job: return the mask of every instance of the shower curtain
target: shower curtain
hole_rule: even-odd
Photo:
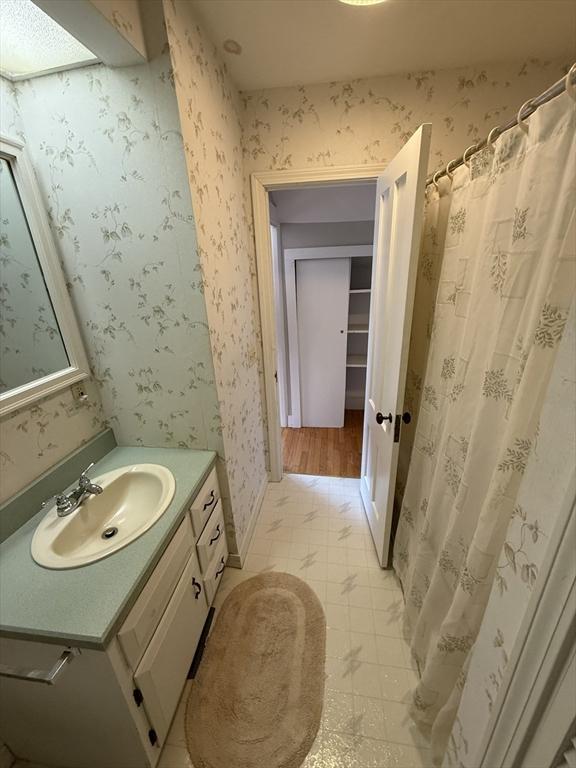
[[[470,654],[479,629],[501,555],[527,579],[533,578],[502,544],[528,458],[537,445],[541,405],[574,292],[576,255],[575,189],[576,135],[575,102],[566,93],[539,108],[527,121],[526,130],[519,126],[502,135],[493,146],[473,156],[469,170],[465,165],[456,171],[446,200],[429,204],[418,279],[437,283],[426,368],[421,382],[412,370],[412,386],[419,390],[420,406],[393,555],[394,565],[404,589],[406,634],[422,675],[409,704],[413,718],[430,737],[435,761],[441,761],[457,711]]]

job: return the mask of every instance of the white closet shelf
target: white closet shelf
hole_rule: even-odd
[[[367,355],[348,355],[346,362],[346,367],[351,368],[366,368],[367,364]]]
[[[363,324],[350,324],[348,327],[348,333],[368,333],[369,327],[368,329],[368,324],[361,323]]]
[[[370,294],[372,289],[368,288],[362,288],[360,289],[350,289],[349,293],[354,294]]]

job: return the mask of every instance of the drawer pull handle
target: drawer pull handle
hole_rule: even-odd
[[[222,556],[221,561],[222,567],[216,572],[215,577],[216,578],[221,575],[225,568],[225,558],[223,557]]]
[[[214,537],[210,539],[209,543],[209,547],[210,546],[217,541],[220,537],[222,532],[220,526],[220,524],[217,524],[216,529],[217,533]]]
[[[209,501],[205,503],[203,507],[203,511],[205,511],[210,507],[216,502],[215,493],[213,489],[212,489],[210,493],[210,496]]]
[[[198,583],[194,577],[192,579],[192,587],[196,590],[194,595],[195,599],[198,599],[202,591],[202,588],[199,582]]]

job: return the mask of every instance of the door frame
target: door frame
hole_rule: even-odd
[[[372,256],[374,246],[368,245],[353,245],[351,246],[318,246],[302,248],[292,248],[284,250],[284,275],[286,291],[286,299],[287,343],[290,378],[287,390],[290,394],[290,407],[287,412],[287,423],[290,428],[301,428],[300,365],[296,292],[296,264],[298,260],[317,259],[352,258]]]
[[[281,434],[276,376],[277,366],[277,342],[275,322],[275,300],[268,192],[276,190],[297,187],[373,182],[386,170],[387,164],[374,164],[293,170],[265,171],[255,172],[250,175],[260,316],[262,340],[269,461],[269,480],[281,481],[283,472]]]

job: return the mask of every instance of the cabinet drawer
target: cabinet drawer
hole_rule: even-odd
[[[190,522],[187,515],[175,534],[118,633],[119,641],[130,667],[134,670],[143,654],[158,624],[193,549],[194,542]]]
[[[206,573],[208,569],[213,557],[219,549],[221,541],[226,538],[223,514],[222,504],[219,500],[203,530],[202,534],[198,540],[196,546],[200,567],[203,573]]]
[[[214,467],[211,471],[207,479],[190,507],[190,513],[195,536],[198,538],[202,533],[204,527],[214,509],[220,497],[216,468]]]
[[[142,693],[144,707],[152,727],[156,732],[158,738],[159,746],[163,745],[181,694],[208,612],[208,608],[201,585],[201,577],[195,553],[192,554],[188,563],[158,627],[134,675],[135,683]]]
[[[221,539],[220,544],[213,557],[207,571],[204,576],[204,586],[207,600],[209,605],[211,605],[221,580],[227,560],[228,554],[226,539],[225,537]]]

